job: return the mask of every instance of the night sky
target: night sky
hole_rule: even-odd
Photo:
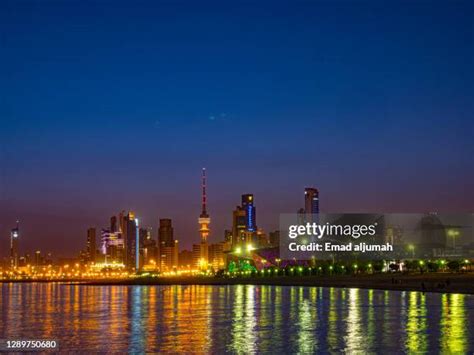
[[[159,1],[122,3],[115,1],[0,1],[0,255],[8,255],[9,231],[21,219],[21,251],[40,249],[64,256],[74,256],[84,245],[88,226],[107,227],[110,216],[122,210],[134,210],[144,225],[156,229],[159,218],[173,218],[176,238],[186,247],[199,240],[197,220],[200,210],[200,172],[204,165],[208,170],[208,207],[212,221],[211,242],[223,239],[224,229],[232,226],[232,212],[243,193],[255,193],[258,225],[268,231],[278,228],[279,213],[294,212],[303,205],[303,187],[314,186],[320,188],[322,212],[474,212],[474,6],[472,1],[359,2],[355,1],[297,2],[233,2]]]

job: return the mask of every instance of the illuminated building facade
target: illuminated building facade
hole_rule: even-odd
[[[224,253],[225,243],[218,243],[214,244],[209,245],[209,265],[214,271],[221,270],[225,268],[225,255]]]
[[[38,266],[43,265],[43,258],[41,254],[41,252],[42,251],[38,250],[36,251],[35,252],[34,265]]]
[[[104,262],[109,263],[115,262],[116,263],[124,263],[124,240],[121,234],[117,232],[112,232],[106,229],[102,229],[101,234],[101,245],[100,249],[101,253],[104,257]]]
[[[192,264],[193,268],[198,269],[200,269],[202,265],[201,252],[201,244],[193,244],[192,249]]]
[[[150,270],[155,269],[158,265],[157,266],[158,254],[158,248],[156,242],[152,237],[151,230],[149,229],[140,228],[139,236],[140,250],[140,266],[146,266]]]
[[[256,218],[256,209],[254,205],[254,198],[253,194],[245,194],[243,195],[242,196],[242,204],[241,208],[245,211],[245,220],[246,230],[249,232],[253,232],[257,231]]]
[[[232,235],[231,237],[233,246],[251,243],[257,240],[257,231],[256,208],[254,205],[254,198],[253,194],[245,194],[241,196],[242,205],[237,207],[233,212],[233,216]]]
[[[178,257],[179,261],[179,268],[183,270],[190,269],[192,269],[194,265],[193,256],[193,252],[188,250],[183,250],[179,253]]]

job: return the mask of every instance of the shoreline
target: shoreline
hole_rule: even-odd
[[[148,286],[161,285],[165,286],[178,285],[207,285],[211,286],[244,285],[290,286],[313,287],[326,287],[372,289],[398,291],[410,291],[444,293],[474,294],[474,273],[459,274],[455,273],[435,273],[431,274],[394,274],[352,275],[316,276],[280,276],[262,277],[256,276],[228,278],[220,277],[187,276],[173,277],[155,277],[128,279],[88,280],[79,279],[69,280],[0,280],[0,283],[27,283],[40,282],[44,283],[57,282],[73,285],[100,286]]]

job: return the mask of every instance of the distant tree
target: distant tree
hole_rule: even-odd
[[[437,272],[439,269],[439,264],[435,262],[431,262],[431,261],[426,263],[426,266],[429,272]]]
[[[382,271],[384,266],[383,261],[377,260],[372,262],[372,267],[374,272],[380,272]]]
[[[406,260],[404,264],[407,271],[411,272],[415,271],[418,267],[419,263],[417,260]]]
[[[391,263],[389,266],[390,270],[396,272],[394,271],[399,271],[399,264],[395,263]]]
[[[448,262],[447,267],[448,267],[450,271],[459,271],[460,267],[460,263],[457,261],[453,261],[455,260]]]

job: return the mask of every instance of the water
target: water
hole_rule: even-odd
[[[355,352],[438,352],[463,353],[474,351],[474,297],[469,295],[451,294],[425,294],[408,292],[350,289],[239,285],[233,286],[73,286],[61,284],[25,284],[1,284],[0,306],[1,310],[0,339],[24,338],[31,339],[54,339],[59,341],[60,350],[79,351],[138,352],[143,351],[268,353],[273,352],[302,353],[338,351]]]

